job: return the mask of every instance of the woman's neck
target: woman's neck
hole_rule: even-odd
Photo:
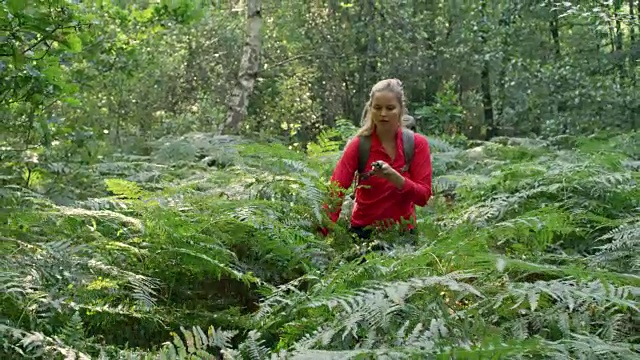
[[[375,129],[376,134],[380,140],[381,142],[385,143],[390,142],[394,142],[397,129],[396,129],[392,131],[381,131],[377,126]]]

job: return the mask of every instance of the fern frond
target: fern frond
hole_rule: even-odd
[[[42,356],[46,358],[54,358],[61,354],[66,359],[91,360],[90,356],[69,346],[58,338],[47,336],[40,332],[35,332],[25,331],[0,324],[0,334],[8,338],[3,339],[6,343],[15,342],[14,349],[25,356],[33,356],[38,357]]]
[[[172,333],[173,340],[169,342],[164,343],[163,348],[159,351],[157,355],[160,359],[175,360],[189,359],[208,360],[218,359],[216,354],[225,352],[231,349],[231,340],[237,333],[237,331],[223,331],[210,326],[206,334],[200,327],[195,326],[190,330],[180,326],[182,337],[176,333]]]
[[[599,241],[603,242],[610,241],[610,242],[597,248],[599,252],[592,256],[594,263],[601,265],[619,263],[618,268],[623,269],[630,270],[637,273],[640,269],[636,266],[637,262],[640,257],[639,253],[640,247],[640,220],[632,223],[622,225],[610,231],[606,234],[600,237]]]

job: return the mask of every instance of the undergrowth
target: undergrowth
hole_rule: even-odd
[[[471,358],[636,359],[639,351],[640,241],[640,145],[638,134],[601,138],[558,138],[547,140],[500,138],[464,149],[430,136],[434,168],[434,196],[427,207],[418,209],[420,239],[416,247],[404,245],[390,233],[379,238],[394,247],[351,260],[361,244],[355,244],[346,233],[346,223],[342,219],[328,238],[319,238],[313,229],[326,219],[320,209],[327,193],[325,185],[350,128],[324,133],[305,156],[275,144],[259,144],[236,138],[196,134],[153,142],[150,155],[115,154],[91,164],[58,159],[65,149],[50,148],[23,158],[12,158],[16,152],[3,153],[1,208],[1,358],[192,359],[392,359]],[[445,200],[444,193],[456,195],[453,202]]]

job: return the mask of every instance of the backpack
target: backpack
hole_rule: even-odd
[[[405,162],[402,172],[408,171],[414,154],[414,149],[415,133],[410,129],[403,127],[402,130],[403,146],[403,150]],[[371,136],[359,136],[358,159],[358,174],[364,173],[370,150],[371,144]]]

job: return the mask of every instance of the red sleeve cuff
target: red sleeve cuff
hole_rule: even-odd
[[[402,193],[410,196],[413,197],[415,196],[416,184],[412,180],[407,177],[404,177],[404,181],[401,190]]]
[[[329,218],[333,223],[336,223],[340,215],[342,208],[341,210],[341,206],[336,209],[335,211],[331,211],[328,204],[324,204],[322,208],[326,211]]]
[[[429,195],[427,194],[429,191],[424,189],[417,183],[406,177],[401,191],[404,195],[405,194],[411,198],[413,203],[419,206],[424,206]]]

